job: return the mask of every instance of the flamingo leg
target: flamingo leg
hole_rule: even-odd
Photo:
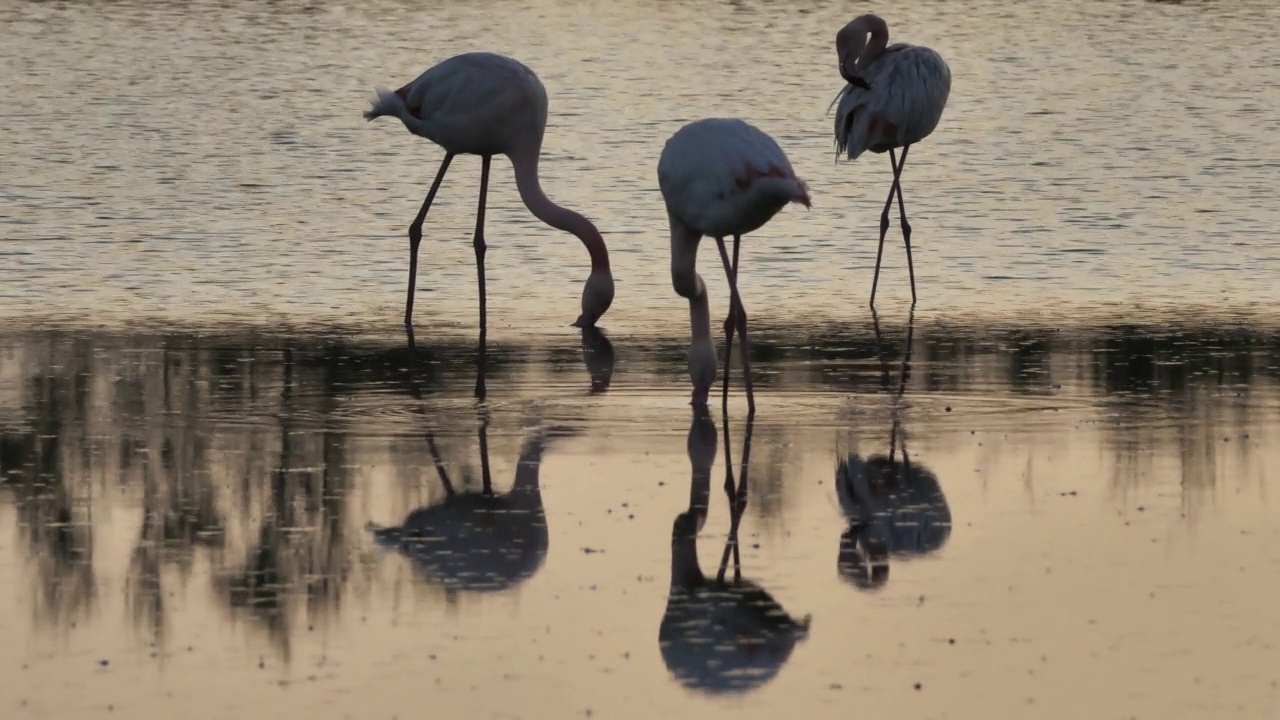
[[[444,158],[424,202],[409,229],[410,249],[410,261],[406,305],[404,322],[411,347],[415,344],[412,327],[412,315],[416,284],[418,250],[422,236],[422,227],[429,209],[440,187],[446,172],[454,157],[454,153],[447,153]]]
[[[731,306],[736,322],[738,333],[741,337],[740,346],[740,354],[743,364],[744,381],[748,402],[748,418],[753,417],[755,412],[753,385],[751,377],[751,368],[748,351],[747,315],[740,298],[736,284],[736,274],[730,263],[729,257],[722,237],[717,237],[716,240],[726,274],[729,279],[731,294]]]
[[[447,495],[451,496],[455,494],[455,490],[445,468],[445,464],[435,442],[434,436],[429,432],[426,437],[429,451],[432,457],[438,476]]]
[[[890,383],[889,368],[887,356],[882,341],[882,335],[880,325],[878,321],[878,314],[873,306],[871,310],[877,353],[879,357],[881,366],[881,389],[888,390]]]
[[[910,310],[906,342],[906,349],[903,360],[900,384],[898,391],[898,402],[904,396],[906,387],[910,377],[914,326],[914,307]],[[905,437],[901,437],[900,445],[904,469],[909,473],[910,464]],[[901,435],[901,429],[900,414],[895,414],[895,424],[894,429],[898,435]],[[892,453],[890,459],[892,460]]]
[[[717,582],[723,582],[731,552],[734,563],[734,581],[736,585],[741,579],[741,569],[738,537],[741,520],[747,506],[749,465],[754,421],[754,415],[748,415],[743,441],[743,452],[739,475],[739,481],[736,494],[730,491],[730,504],[731,524],[729,536],[717,575]],[[730,461],[726,455],[726,464]]]
[[[895,182],[897,186],[897,198],[900,215],[900,225],[903,234],[909,273],[912,296],[912,308],[916,303],[916,291],[910,239],[911,235],[911,228],[905,212],[902,190],[900,182],[900,177],[907,155],[910,146],[906,144],[903,148],[901,159],[896,163],[895,172]],[[892,149],[891,151],[891,163],[893,162]]]
[[[728,315],[724,324],[724,330],[726,334],[725,360],[724,365],[722,393],[722,410],[725,417],[727,417],[728,411],[729,374],[736,318],[736,309],[731,301]],[[734,244],[732,258],[732,269],[730,275],[730,283],[736,282],[739,262],[740,235],[734,235]]]
[[[482,420],[478,431],[481,460],[482,482],[482,495],[491,497],[493,495],[490,464],[487,432],[489,423],[489,416],[487,411],[482,410]]]
[[[748,415],[743,441],[743,451],[739,476],[739,484],[737,500],[737,511],[739,524],[747,506],[748,498],[748,479],[751,448],[754,424],[754,415]],[[735,584],[741,580],[741,571],[737,548],[738,548],[738,535],[736,527],[733,532],[735,548],[734,557],[735,566],[734,570]]]
[[[893,149],[891,147],[890,152],[891,165],[893,169],[893,182],[881,216],[880,235],[870,301],[870,305],[874,310],[874,302],[878,283],[884,244],[889,225],[889,212],[892,206],[895,195],[900,196],[900,180],[901,166],[898,162]],[[910,270],[912,279],[913,305],[915,299],[913,270]],[[909,226],[904,225],[904,232],[909,234]],[[910,257],[909,242],[907,239],[908,257]],[[903,162],[905,162],[906,151],[904,147]],[[903,221],[905,224],[905,212],[903,211]]]
[[[723,417],[724,423],[723,429],[725,452],[725,469],[726,475],[724,487],[732,521],[735,506],[736,486],[734,475],[732,456],[732,448],[728,415],[726,410]],[[726,565],[732,548],[734,559],[738,559],[738,548],[727,541],[718,576],[719,580],[723,580]]]
[[[475,233],[473,244],[475,251],[477,266],[480,323],[479,338],[478,372],[474,395],[483,401],[485,395],[485,380],[487,341],[487,298],[484,263],[484,259],[487,247],[483,235],[487,190],[491,161],[491,156],[486,155],[482,157],[482,172]],[[486,473],[486,485],[488,479]]]

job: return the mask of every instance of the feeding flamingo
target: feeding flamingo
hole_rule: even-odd
[[[675,292],[689,300],[692,326],[688,363],[695,403],[705,403],[716,374],[716,351],[711,339],[705,284],[696,271],[697,246],[704,235],[715,238],[730,287],[730,309],[724,325],[727,339],[725,360],[724,397],[727,405],[728,373],[735,326],[741,337],[741,356],[750,413],[755,410],[747,345],[747,316],[736,287],[740,236],[757,230],[792,201],[811,206],[806,184],[797,178],[785,154],[769,135],[740,119],[705,119],[686,124],[667,141],[658,164],[659,183],[669,217],[671,237],[671,274]],[[734,242],[732,264],[725,249],[724,238],[732,235]]]
[[[520,197],[534,216],[549,225],[579,237],[591,257],[591,269],[581,298],[581,315],[572,325],[591,328],[610,306],[614,296],[614,285],[606,245],[598,229],[586,217],[552,202],[539,185],[538,166],[548,110],[546,89],[532,70],[514,59],[484,51],[458,55],[439,63],[394,92],[382,89],[363,116],[368,120],[387,115],[398,117],[410,131],[440,146],[447,151],[424,202],[409,229],[410,259],[405,324],[412,343],[412,320],[418,252],[424,220],[453,158],[459,154],[480,155],[483,162],[474,242],[478,275],[480,314],[480,350],[483,359],[486,332],[485,245],[483,226],[491,157],[501,153],[511,160]]]
[[[889,223],[889,213],[896,192],[910,276],[913,305],[917,302],[910,242],[911,229],[906,216],[899,179],[910,146],[931,134],[938,124],[948,99],[951,82],[949,67],[939,54],[930,48],[900,43],[888,46],[888,29],[885,21],[872,13],[856,17],[838,32],[836,42],[840,72],[848,84],[838,98],[835,128],[837,153],[845,152],[852,161],[867,150],[877,153],[889,152],[893,171],[893,182],[881,216],[880,237],[870,302],[873,308],[884,243]],[[901,162],[895,157],[894,148],[902,149]]]

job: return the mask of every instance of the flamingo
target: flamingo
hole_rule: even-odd
[[[453,158],[459,154],[479,155],[483,161],[474,243],[476,255],[480,306],[480,351],[483,359],[487,324],[484,258],[486,247],[483,228],[491,158],[497,154],[506,155],[512,163],[519,195],[532,214],[544,223],[579,237],[591,257],[591,270],[582,293],[581,314],[572,326],[593,327],[610,306],[614,297],[614,283],[605,242],[596,226],[582,215],[552,202],[541,189],[538,166],[548,110],[546,89],[532,70],[512,58],[485,52],[471,52],[444,60],[394,92],[379,88],[370,109],[362,114],[368,121],[386,115],[398,117],[409,131],[442,147],[446,153],[425,200],[409,229],[410,249],[409,274],[404,323],[412,345],[412,322],[418,251],[424,220]]]
[[[729,363],[735,327],[741,335],[741,355],[750,414],[755,410],[747,343],[747,317],[736,286],[740,237],[758,229],[791,202],[811,206],[806,183],[797,178],[786,155],[769,135],[742,120],[713,118],[691,122],[677,131],[666,143],[658,164],[658,180],[669,217],[671,240],[671,274],[675,292],[689,300],[692,330],[688,359],[694,403],[705,403],[716,374],[717,356],[711,338],[705,283],[695,270],[698,245],[703,235],[715,238],[730,287],[730,309],[724,324],[727,339],[724,376],[724,400],[727,405]],[[725,236],[734,237],[732,264],[724,244]]]
[[[848,83],[839,96],[835,124],[836,153],[847,152],[848,160],[854,160],[867,150],[877,153],[889,152],[893,171],[893,182],[881,216],[880,237],[870,302],[873,309],[884,243],[889,224],[889,213],[896,192],[909,270],[913,307],[917,301],[910,241],[911,229],[906,216],[900,186],[900,177],[910,146],[929,136],[938,124],[948,99],[951,82],[950,68],[939,54],[930,48],[901,43],[888,46],[888,24],[875,14],[866,14],[853,19],[838,32],[836,42],[840,73]],[[902,148],[901,162],[895,157],[895,148]]]

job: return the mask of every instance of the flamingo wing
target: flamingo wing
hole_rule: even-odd
[[[930,134],[937,126],[948,98],[951,80],[949,68],[942,57],[928,47],[897,44],[888,48],[863,74],[871,89],[865,89],[849,84],[839,96],[835,122],[836,150],[853,160],[867,150],[879,152],[917,142]]]

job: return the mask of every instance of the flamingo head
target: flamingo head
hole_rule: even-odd
[[[887,26],[883,20],[877,16],[869,14],[857,17],[848,23],[836,34],[836,46],[840,74],[848,83],[868,91],[870,86],[861,73],[869,63],[882,52],[887,41]],[[868,35],[872,36],[872,47],[868,47]]]
[[[841,75],[844,80],[855,87],[865,90],[870,90],[871,86],[865,78],[858,72],[857,63],[857,54],[842,52],[839,56],[839,70]]]
[[[807,182],[795,177],[795,187],[790,201],[804,205],[807,208],[811,208],[811,199],[808,190]]]
[[[703,405],[707,402],[711,386],[715,383],[717,371],[718,361],[715,345],[708,336],[691,341],[688,351],[688,369],[693,388],[691,405]]]
[[[593,270],[589,276],[584,286],[581,303],[582,315],[571,325],[581,328],[595,327],[596,322],[610,307],[614,298],[614,282],[611,272],[607,270]]]

